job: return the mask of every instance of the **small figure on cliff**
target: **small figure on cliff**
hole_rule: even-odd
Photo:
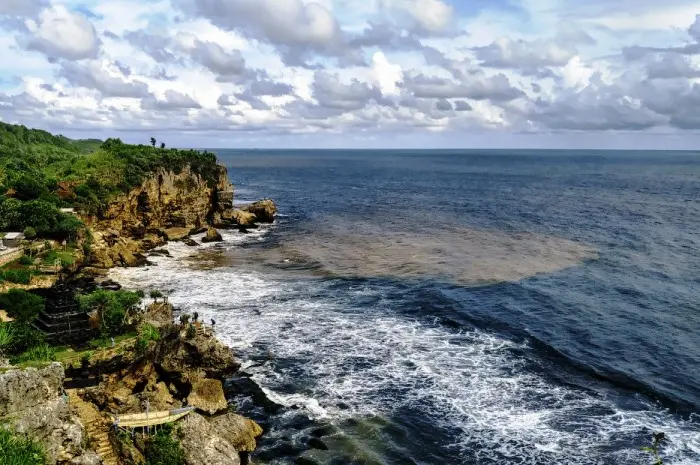
[[[196,324],[198,322],[199,316],[199,314],[196,310],[193,314],[193,320]]]
[[[211,319],[212,331],[213,332],[215,331],[215,327],[216,323],[214,319]]]

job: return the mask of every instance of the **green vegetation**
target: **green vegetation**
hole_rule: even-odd
[[[642,450],[649,453],[654,459],[653,465],[663,465],[663,460],[660,454],[661,443],[665,440],[665,433],[662,432],[658,433],[654,433],[651,447],[643,447]]]
[[[143,324],[140,329],[138,337],[135,344],[135,350],[140,354],[144,352],[147,348],[150,341],[158,341],[160,338],[160,334],[159,329],[149,324]]]
[[[163,429],[159,431],[156,435],[150,438],[146,446],[145,455],[147,465],[185,465],[185,460],[184,453],[181,447],[180,442],[173,434],[172,426],[168,425],[164,425]]]
[[[57,360],[55,348],[45,343],[41,343],[18,355],[10,359],[10,362],[15,365],[22,367],[33,366],[41,366],[47,363]]]
[[[23,435],[14,432],[0,424],[0,465],[42,465],[47,464],[43,448],[39,444]]]
[[[124,333],[128,328],[128,317],[142,299],[137,293],[125,291],[113,291],[99,290],[91,294],[79,297],[82,310],[89,312],[97,312],[100,323],[100,332],[104,337],[113,336]]]
[[[40,312],[44,309],[45,303],[43,298],[22,290],[16,289],[12,289],[5,293],[0,295],[0,307],[6,311],[8,315],[19,322],[32,322]]]
[[[30,227],[37,237],[50,237],[60,240],[77,240],[85,226],[74,216],[60,212],[60,207],[73,207],[83,214],[100,215],[110,199],[141,184],[145,178],[160,169],[180,172],[188,165],[195,174],[213,182],[219,173],[215,155],[204,151],[166,149],[164,143],[158,148],[152,139],[151,145],[129,145],[118,139],[109,139],[104,142],[96,140],[72,140],[62,136],[55,136],[45,131],[0,122],[0,230],[28,231]]]
[[[53,249],[47,252],[42,258],[42,262],[47,265],[53,265],[59,259],[63,267],[68,266],[75,264],[76,258],[74,253],[70,251],[66,251],[64,252]]]
[[[30,270],[22,269],[8,269],[4,270],[0,270],[0,282],[5,281],[12,283],[19,284],[27,285],[31,283],[31,279],[32,273]]]

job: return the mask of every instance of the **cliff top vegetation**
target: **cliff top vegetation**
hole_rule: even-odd
[[[61,212],[59,208],[74,208],[83,214],[98,215],[110,199],[141,184],[147,176],[161,169],[178,172],[189,166],[193,173],[213,183],[220,171],[215,155],[204,151],[169,149],[162,143],[158,147],[153,137],[150,145],[132,145],[113,138],[102,141],[93,139],[74,140],[44,131],[0,122],[0,231],[24,231],[27,227],[35,230],[38,236],[70,240],[82,225],[75,217]]]

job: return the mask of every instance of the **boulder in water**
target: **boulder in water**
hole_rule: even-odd
[[[184,238],[182,242],[186,245],[191,247],[195,247],[199,245],[194,239],[190,238]]]
[[[237,225],[241,227],[252,227],[255,223],[257,219],[256,214],[238,209],[233,209],[226,217],[232,221]]]
[[[221,235],[215,228],[211,227],[210,227],[207,232],[205,236],[202,240],[202,242],[206,243],[217,242],[221,242],[223,239]]]
[[[277,212],[277,208],[274,202],[268,198],[264,200],[258,201],[244,207],[241,209],[245,212],[251,213],[255,215],[258,222],[266,223],[270,223],[274,222],[274,219]]]

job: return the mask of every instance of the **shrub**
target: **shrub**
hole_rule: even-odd
[[[147,465],[185,465],[185,457],[178,439],[174,438],[172,434],[172,427],[165,425],[164,428],[149,440],[146,446],[145,455]]]
[[[190,324],[187,329],[186,333],[186,337],[190,339],[194,338],[196,335],[196,329],[194,325],[192,324]]]
[[[56,359],[55,349],[47,344],[43,343],[35,346],[17,356],[12,358],[11,361],[14,364],[20,364],[34,362],[48,362],[55,361]]]
[[[2,279],[11,283],[27,285],[31,283],[31,272],[28,270],[21,270],[6,270],[1,272],[2,276]]]
[[[31,240],[35,239],[37,237],[37,233],[35,229],[32,227],[26,227],[23,232],[24,235],[26,239]]]
[[[159,300],[158,299],[163,297],[163,293],[161,291],[157,290],[152,290],[150,293],[150,297],[155,301]]]
[[[33,348],[44,343],[45,339],[44,334],[35,329],[28,322],[19,322],[14,322],[2,324],[8,328],[6,330],[12,335],[4,349],[5,354],[11,356],[16,356]]]
[[[124,332],[128,329],[127,320],[128,313],[140,302],[141,298],[135,292],[121,291],[113,291],[99,290],[91,294],[80,297],[81,307],[86,311],[90,312],[94,311],[98,313],[100,322],[100,329],[103,336],[112,336],[120,334]]]
[[[39,313],[44,310],[45,302],[43,298],[22,290],[16,289],[12,289],[4,294],[0,294],[0,307],[4,308],[11,317],[19,321],[28,322],[34,320]]]
[[[27,255],[23,255],[18,261],[19,264],[27,266],[30,266],[34,264],[32,258]]]
[[[0,464],[7,465],[43,465],[47,463],[43,449],[38,443],[24,436],[14,432],[0,425]]]
[[[145,324],[140,327],[139,335],[137,339],[135,349],[137,353],[141,354],[145,352],[147,348],[150,341],[158,341],[160,338],[160,334],[159,329],[149,324]]]

